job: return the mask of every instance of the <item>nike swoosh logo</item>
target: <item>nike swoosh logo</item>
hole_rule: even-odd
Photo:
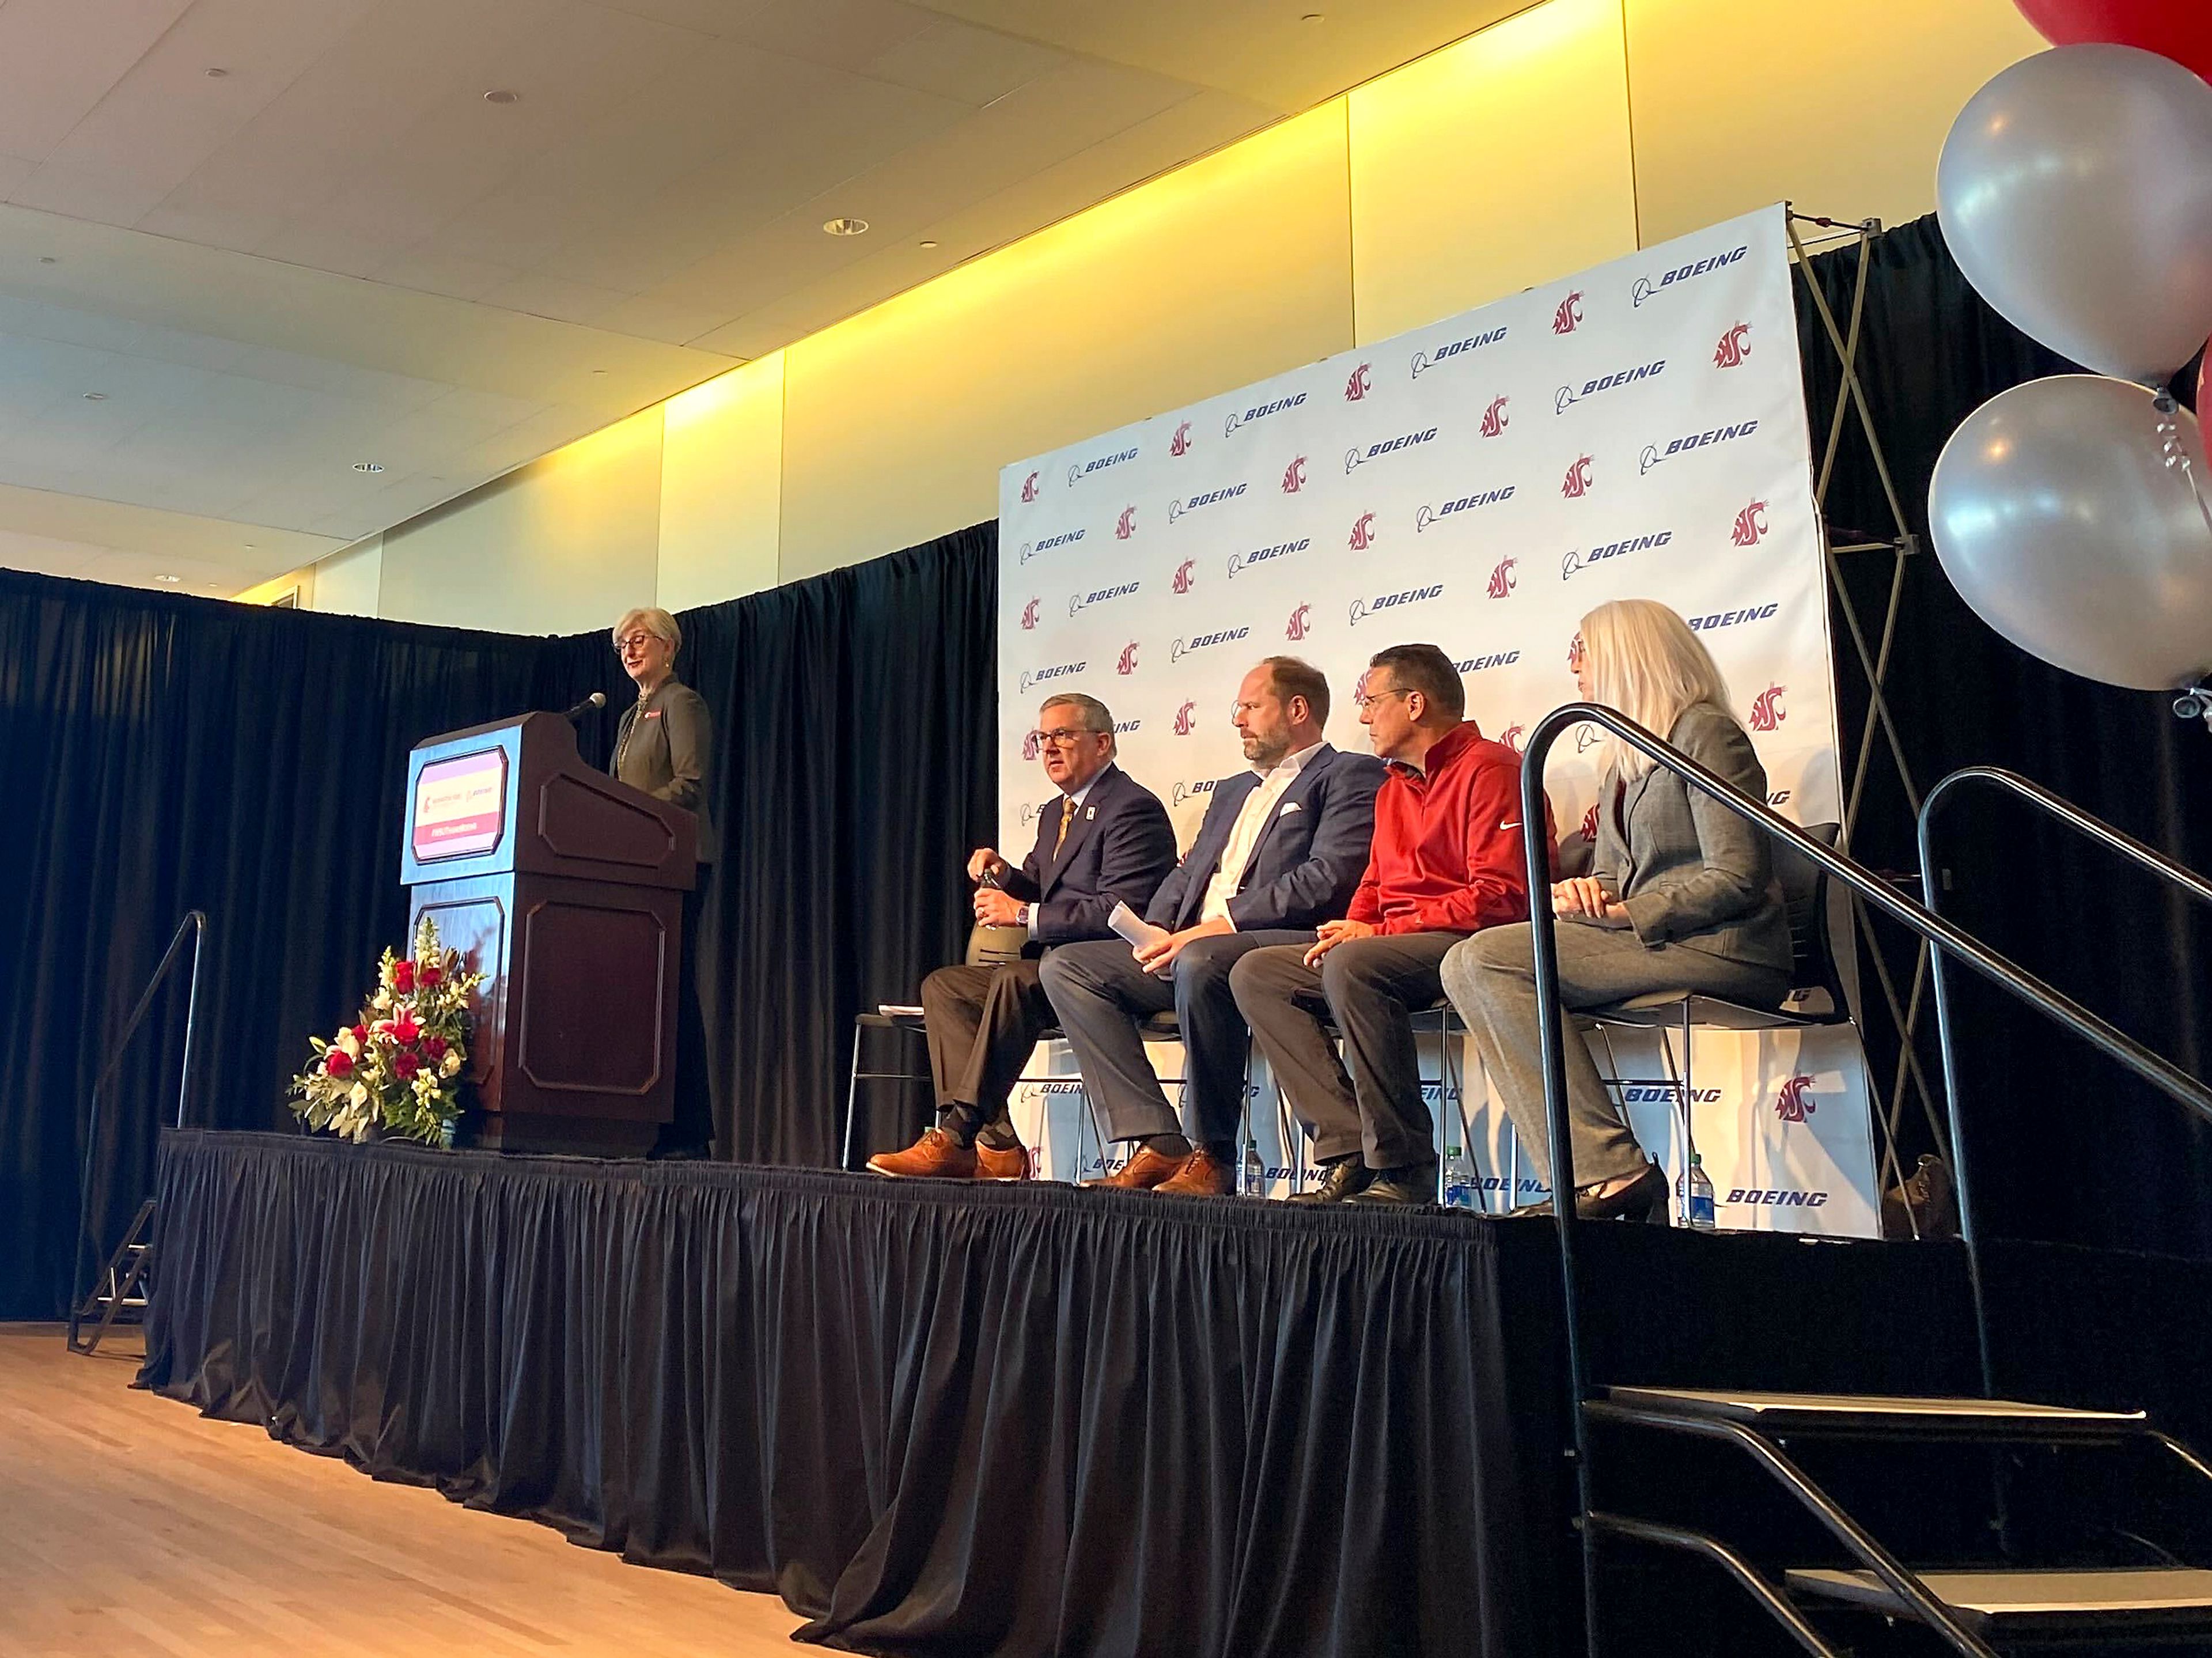
[[[1516,829],[1520,826],[1519,820],[1507,820],[1500,823],[1498,829],[1502,832]]]

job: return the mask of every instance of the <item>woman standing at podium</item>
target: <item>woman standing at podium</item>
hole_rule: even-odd
[[[696,814],[699,881],[684,899],[673,1118],[662,1130],[655,1156],[708,1156],[713,1149],[713,1113],[708,1082],[706,1044],[695,969],[703,890],[718,848],[708,800],[713,743],[712,719],[700,694],[675,677],[673,667],[682,643],[681,629],[672,614],[659,608],[631,608],[616,623],[611,636],[625,671],[637,687],[637,699],[621,718],[609,770],[619,781]]]

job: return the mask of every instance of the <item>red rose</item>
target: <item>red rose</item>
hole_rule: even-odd
[[[419,984],[425,989],[433,988],[441,982],[443,976],[442,969],[435,964],[428,964],[422,969],[418,976]]]
[[[356,1065],[352,1057],[341,1048],[332,1048],[327,1052],[325,1058],[325,1073],[333,1078],[343,1078],[352,1073]]]
[[[420,1025],[410,1013],[402,1010],[391,1023],[391,1035],[395,1042],[404,1046],[415,1043],[422,1034]]]
[[[444,1038],[432,1034],[422,1040],[422,1046],[423,1053],[433,1061],[441,1060],[447,1052],[447,1045]]]
[[[370,1034],[368,1026],[364,1023],[357,1023],[352,1029],[352,1034],[356,1043],[364,1046],[368,1042]]]
[[[411,960],[402,960],[396,963],[393,971],[393,989],[403,994],[411,993],[415,985],[415,968]]]
[[[411,1081],[420,1069],[420,1060],[413,1051],[403,1050],[395,1055],[392,1063],[394,1075],[402,1082]]]

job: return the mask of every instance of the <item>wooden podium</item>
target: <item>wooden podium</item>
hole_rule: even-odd
[[[484,976],[474,1006],[470,1071],[477,1102],[462,1126],[478,1145],[496,1149],[602,1156],[642,1155],[672,1114],[684,893],[696,884],[696,820],[691,812],[652,798],[583,765],[570,723],[558,714],[534,713],[424,740],[410,753],[402,847],[402,880],[411,890],[410,938],[419,916],[431,915],[445,944]]]

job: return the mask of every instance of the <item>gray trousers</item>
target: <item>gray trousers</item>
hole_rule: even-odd
[[[1330,950],[1318,969],[1304,966],[1301,945],[1255,950],[1239,961],[1230,974],[1233,994],[1293,1110],[1308,1131],[1316,1157],[1328,1160],[1361,1151],[1369,1168],[1389,1169],[1433,1159],[1433,1122],[1422,1095],[1411,1012],[1433,1005],[1442,993],[1439,969],[1448,951],[1466,935],[1455,932],[1424,932],[1352,940]],[[1344,1036],[1342,1060],[1319,1020],[1325,1011]]]
[[[1548,1131],[1538,1031],[1533,950],[1528,923],[1497,926],[1469,938],[1449,952],[1442,967],[1443,986],[1470,1030],[1491,1080],[1539,1174],[1549,1183]],[[1556,925],[1562,1008],[1577,1010],[1606,1005],[1634,995],[1662,991],[1700,992],[1759,1005],[1778,1005],[1789,989],[1787,975],[1770,968],[1731,962],[1682,944],[1645,945],[1632,930],[1603,928],[1562,919]],[[1647,1160],[1613,1106],[1584,1039],[1568,1024],[1564,1042],[1573,1179],[1579,1188],[1639,1173]]]
[[[1079,942],[1055,948],[1042,961],[1042,984],[1079,1063],[1085,1089],[1104,1120],[1106,1138],[1120,1141],[1176,1132],[1178,1126],[1137,1030],[1139,1018],[1174,1011],[1185,1048],[1182,1129],[1194,1142],[1234,1143],[1243,1105],[1249,1035],[1230,988],[1231,969],[1251,950],[1274,944],[1310,945],[1311,932],[1273,930],[1212,936],[1194,941],[1179,953],[1170,980],[1144,971],[1121,939]]]
[[[1042,1032],[1052,1024],[1053,1011],[1040,987],[1040,961],[1027,957],[995,967],[947,966],[926,976],[920,991],[939,1119],[957,1107],[966,1107],[987,1127],[1009,1131],[1008,1098]]]

